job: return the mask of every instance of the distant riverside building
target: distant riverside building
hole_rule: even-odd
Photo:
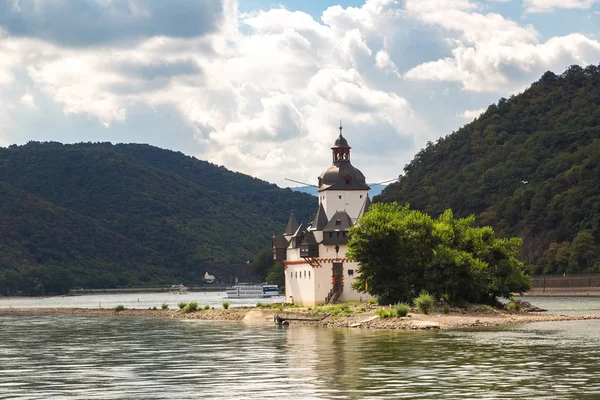
[[[333,164],[318,177],[318,208],[312,219],[307,225],[298,224],[292,212],[284,233],[273,237],[273,248],[274,258],[285,266],[285,275],[286,301],[305,306],[312,306],[337,302],[366,300],[369,296],[351,289],[351,285],[357,276],[358,264],[346,257],[348,238],[348,231],[370,207],[371,201],[368,195],[369,187],[362,172],[350,163],[350,146],[342,134],[342,127],[340,126],[340,133],[332,148]]]

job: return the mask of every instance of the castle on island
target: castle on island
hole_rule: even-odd
[[[348,238],[348,231],[370,207],[371,203],[368,193],[369,187],[362,172],[351,164],[350,157],[351,148],[342,134],[342,126],[332,149],[333,164],[318,177],[318,210],[307,225],[299,224],[292,213],[283,234],[272,237],[274,259],[283,264],[285,273],[285,293],[286,301],[300,306],[312,306],[338,302],[367,300],[369,295],[352,290],[351,285],[357,276],[358,263],[346,258]]]

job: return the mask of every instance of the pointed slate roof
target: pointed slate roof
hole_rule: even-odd
[[[361,208],[358,215],[358,218],[362,217],[366,212],[368,212],[372,203],[368,194]]]
[[[288,223],[284,232],[284,235],[293,235],[297,230],[299,226],[298,222],[297,222],[293,213],[291,211]]]
[[[344,211],[337,211],[331,219],[323,230],[324,232],[335,231],[346,231],[353,226],[352,220],[348,214]]]
[[[326,213],[322,203],[321,203],[318,210],[313,219],[311,227],[313,230],[317,230],[320,231],[324,229],[327,224],[328,221]]]
[[[313,233],[314,232],[308,232],[306,233],[302,241],[301,246],[304,245],[318,245],[318,243]]]
[[[272,242],[272,246],[276,248],[287,248],[289,243],[289,241],[282,235],[276,235],[278,236],[273,236]]]

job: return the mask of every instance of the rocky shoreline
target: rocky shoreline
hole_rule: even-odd
[[[448,314],[435,313],[427,315],[415,313],[409,313],[407,317],[381,319],[376,314],[373,307],[349,316],[335,317],[325,313],[312,311],[304,309],[288,309],[280,310],[267,308],[245,307],[238,308],[201,310],[184,314],[181,310],[164,310],[126,309],[119,312],[109,309],[67,308],[6,308],[0,309],[0,314],[32,314],[73,315],[103,317],[141,317],[167,319],[190,320],[241,321],[245,323],[273,324],[275,315],[292,325],[297,324],[331,327],[374,329],[404,330],[445,329],[458,329],[474,327],[500,326],[547,321],[562,321],[600,319],[600,315],[558,315],[539,312],[528,312],[510,313],[499,310],[488,310],[483,312],[463,311],[453,311]]]

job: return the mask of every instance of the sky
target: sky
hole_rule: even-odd
[[[498,99],[522,92],[548,70],[561,74],[570,65],[600,64],[600,0],[346,0],[342,1],[298,0],[80,0],[0,0],[0,147],[31,141],[145,143],[177,151],[284,186],[297,186],[284,178],[315,184],[319,174],[331,164],[331,149],[341,120],[352,151],[351,160],[373,183],[395,178],[425,144],[449,134],[473,120]]]

